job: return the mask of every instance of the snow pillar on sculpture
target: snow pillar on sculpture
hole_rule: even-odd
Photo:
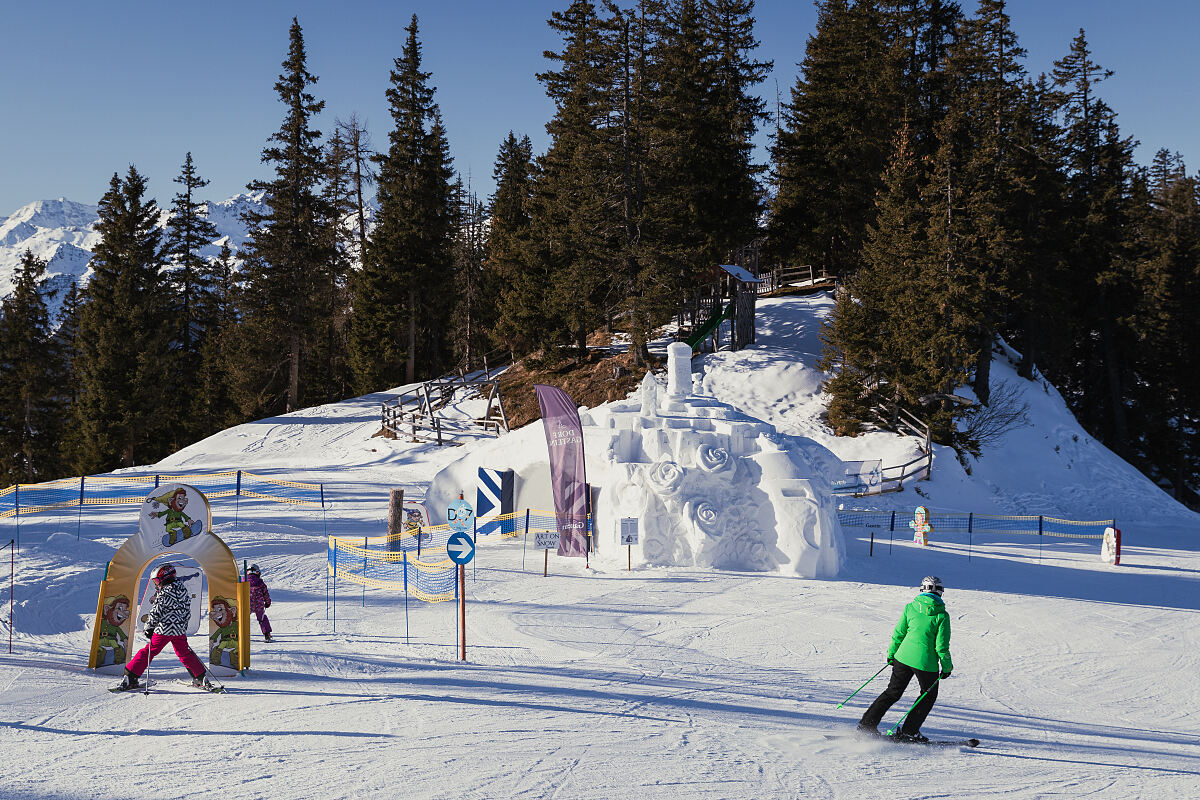
[[[136,606],[139,581],[148,566],[156,559],[169,554],[185,555],[195,560],[206,574],[209,594],[209,659],[218,674],[231,674],[249,667],[249,585],[240,581],[235,558],[227,545],[211,531],[211,510],[208,500],[199,490],[185,484],[169,483],[156,488],[140,505],[138,531],[121,546],[107,566],[100,590],[89,657],[89,667],[118,672],[132,652],[133,610]]]

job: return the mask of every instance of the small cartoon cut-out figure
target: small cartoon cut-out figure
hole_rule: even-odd
[[[131,603],[128,597],[123,594],[106,598],[100,621],[100,634],[98,638],[98,648],[100,655],[96,666],[103,666],[116,663],[124,663],[127,656],[127,644],[128,636],[123,627],[131,616]]]
[[[913,542],[924,546],[928,546],[928,534],[932,532],[932,527],[929,521],[929,510],[924,506],[917,506],[914,512],[914,519],[908,523],[909,527],[913,529],[914,533]]]
[[[217,596],[212,599],[210,606],[210,619],[219,627],[210,635],[211,649],[211,662],[239,670],[237,607],[234,601],[225,597]]]
[[[186,489],[177,488],[153,500],[153,510],[147,512],[148,518],[165,517],[165,534],[162,540],[165,547],[172,547],[179,541],[187,539],[201,532],[203,523],[188,516],[184,510],[188,503]]]

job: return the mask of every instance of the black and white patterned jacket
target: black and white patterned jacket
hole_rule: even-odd
[[[183,582],[177,580],[159,588],[144,628],[164,636],[175,636],[186,635],[189,631],[191,615],[189,592]]]

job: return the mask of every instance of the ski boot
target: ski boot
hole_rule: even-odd
[[[924,744],[929,742],[930,740],[919,732],[915,733],[911,733],[897,732],[894,737],[895,740],[899,742]]]
[[[139,677],[133,673],[128,669],[125,669],[121,683],[109,690],[113,692],[131,691],[143,688],[139,681]]]

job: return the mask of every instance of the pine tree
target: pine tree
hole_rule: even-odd
[[[124,180],[113,174],[108,192],[100,199],[96,231],[100,237],[91,262],[93,273],[80,314],[76,368],[79,384],[79,399],[74,409],[81,442],[76,458],[77,472],[86,473],[152,462],[165,454],[174,435],[171,429],[182,424],[178,406],[163,389],[171,386],[170,342],[176,330],[169,317],[170,297],[162,277],[161,232],[157,226],[160,210],[153,199],[145,199],[146,179],[131,165]]]
[[[235,377],[235,394],[243,413],[252,416],[296,410],[308,399],[301,377],[308,378],[306,356],[312,347],[317,323],[328,323],[322,316],[321,300],[334,259],[327,233],[332,212],[321,192],[325,171],[319,131],[312,127],[313,119],[325,106],[309,92],[318,79],[308,72],[302,30],[294,17],[289,33],[289,51],[275,89],[286,110],[282,128],[271,136],[262,153],[262,162],[274,165],[275,177],[269,181],[251,181],[248,190],[264,192],[266,211],[249,211],[243,216],[250,233],[243,252],[243,290],[240,296],[238,367]]]
[[[781,129],[771,151],[776,191],[771,203],[768,224],[769,254],[786,263],[810,264],[834,274],[851,272],[856,268],[866,229],[874,217],[874,197],[902,116],[902,98],[892,50],[886,35],[885,18],[874,3],[825,0],[819,4],[816,32],[809,41],[791,99],[782,109]]]
[[[184,188],[174,197],[164,236],[163,255],[168,260],[170,272],[169,287],[173,295],[170,311],[175,330],[173,355],[174,371],[171,393],[180,400],[178,437],[174,442],[175,447],[183,446],[196,438],[206,424],[195,415],[194,402],[198,386],[203,342],[213,322],[202,314],[211,304],[208,296],[212,292],[211,275],[207,260],[199,252],[200,248],[211,244],[220,234],[207,217],[207,206],[196,197],[196,191],[209,184],[196,172],[191,152],[187,152],[180,174],[173,180]]]
[[[428,72],[423,71],[417,17],[413,14],[401,56],[394,60],[387,97],[393,123],[387,152],[379,157],[378,189],[379,207],[366,262],[355,283],[355,311],[350,337],[350,362],[358,391],[371,391],[439,374],[445,356],[442,332],[454,303],[452,278],[454,201],[450,152]]]
[[[613,272],[622,251],[621,183],[612,170],[611,90],[616,58],[594,4],[586,0],[574,0],[564,12],[554,12],[548,24],[563,40],[561,51],[544,54],[559,67],[538,74],[557,110],[547,127],[552,143],[538,163],[538,177],[531,205],[531,236],[525,261],[533,273],[546,276],[547,293],[541,321],[543,342],[570,343],[581,358],[586,352],[586,335],[607,320],[607,310],[618,302]]]
[[[60,437],[64,427],[65,399],[61,393],[65,368],[61,351],[52,332],[47,305],[49,294],[44,283],[46,263],[26,249],[14,275],[13,292],[0,303],[0,390],[0,481],[5,485],[36,482],[57,477],[64,465]]]
[[[1182,158],[1163,149],[1157,153],[1147,174],[1136,175],[1132,195],[1134,227],[1138,232],[1136,276],[1139,298],[1129,324],[1139,340],[1134,354],[1131,406],[1132,434],[1147,472],[1181,501],[1196,502],[1196,474],[1200,456],[1195,434],[1200,415],[1200,381],[1196,376],[1200,350],[1196,337],[1200,332],[1194,311],[1200,298],[1200,203],[1197,196],[1197,180],[1187,175]]]
[[[371,148],[370,134],[355,113],[351,115],[348,121],[336,121],[336,127],[344,144],[351,184],[351,193],[358,244],[356,261],[359,268],[365,263],[368,236],[367,221],[367,206],[364,193],[366,188],[375,182],[376,176],[373,161],[376,155]]]
[[[195,400],[195,417],[204,424],[198,435],[208,435],[245,421],[235,402],[233,392],[233,372],[236,368],[235,349],[237,345],[236,286],[234,254],[227,243],[223,243],[217,258],[209,263],[212,290],[206,299],[209,304],[202,312],[203,318],[209,321],[210,326],[202,344],[199,386]]]
[[[1055,63],[1053,75],[1064,119],[1067,178],[1068,235],[1072,246],[1067,256],[1067,278],[1073,290],[1073,305],[1064,316],[1073,324],[1054,361],[1059,367],[1051,374],[1082,424],[1119,454],[1130,455],[1130,437],[1126,406],[1126,392],[1130,335],[1120,321],[1128,316],[1130,272],[1122,250],[1127,233],[1128,187],[1132,166],[1132,140],[1121,136],[1112,110],[1096,96],[1094,87],[1113,73],[1094,63],[1082,29],[1067,55]]]
[[[540,309],[545,306],[546,277],[537,273],[525,256],[529,248],[534,183],[532,145],[528,136],[517,137],[511,130],[500,148],[493,169],[496,189],[490,200],[490,222],[487,239],[486,268],[490,290],[497,299],[497,316],[491,332],[493,341],[523,355],[541,345]]]

